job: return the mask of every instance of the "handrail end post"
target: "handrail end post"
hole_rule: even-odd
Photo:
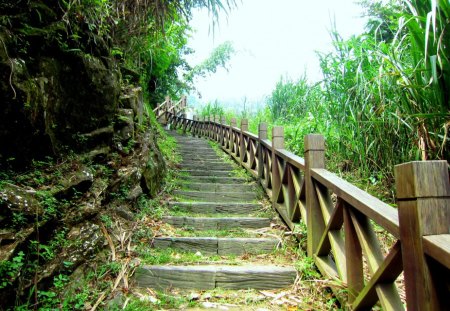
[[[429,235],[450,234],[449,222],[450,214],[450,187],[447,161],[414,161],[395,166],[395,179],[396,185],[400,235],[404,273],[407,305],[408,310],[439,310],[444,309],[448,296],[440,293],[440,288],[445,287],[445,273],[439,273],[439,264],[426,258],[423,243],[423,237]]]
[[[263,175],[264,164],[263,157],[262,140],[264,140],[268,138],[267,134],[268,128],[267,124],[268,123],[262,122],[258,125],[258,145],[257,149],[258,163],[257,162],[258,168],[258,179],[260,183]]]
[[[308,256],[313,257],[314,253],[315,253],[320,242],[321,236],[324,229],[324,225],[319,202],[315,189],[314,182],[311,175],[311,169],[316,168],[325,168],[325,140],[323,135],[315,134],[307,134],[304,139],[305,172],[304,176],[305,180],[306,205],[307,241],[307,252]]]

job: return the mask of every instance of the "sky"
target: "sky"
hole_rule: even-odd
[[[260,101],[270,94],[281,77],[287,77],[295,80],[305,74],[310,82],[320,81],[321,77],[318,57],[316,51],[324,52],[332,50],[330,32],[333,19],[338,31],[344,38],[361,33],[364,28],[364,20],[360,17],[363,9],[352,0],[276,0],[238,0],[238,7],[231,11],[226,19],[222,18],[215,30],[211,31],[211,18],[205,10],[195,12],[190,24],[195,31],[187,44],[196,51],[186,60],[193,66],[206,59],[214,48],[225,41],[231,41],[237,53],[233,56],[228,65],[229,70],[221,69],[214,74],[204,79],[197,79],[195,84],[203,102],[218,100],[219,102],[240,101]]]

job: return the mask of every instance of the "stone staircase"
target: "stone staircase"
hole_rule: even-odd
[[[164,222],[184,232],[180,235],[156,237],[153,241],[153,248],[168,248],[181,252],[190,252],[207,256],[214,255],[221,256],[224,261],[179,265],[145,265],[138,268],[135,274],[137,286],[159,289],[173,288],[207,290],[216,288],[237,289],[271,289],[284,288],[293,284],[297,274],[295,269],[289,264],[274,264],[262,261],[253,262],[250,255],[275,253],[280,240],[273,234],[263,237],[257,232],[271,230],[271,224],[277,223],[276,217],[264,215],[263,205],[260,203],[261,195],[255,182],[249,182],[247,178],[236,177],[237,165],[225,160],[203,139],[180,135],[175,132],[170,133],[178,140],[180,153],[182,157],[181,170],[182,180],[181,189],[174,192],[175,199],[168,204],[168,214],[162,218]],[[239,261],[230,263],[227,258],[231,256],[241,256]],[[214,236],[215,231],[226,232],[230,236]],[[202,236],[202,232],[212,233],[211,236]]]

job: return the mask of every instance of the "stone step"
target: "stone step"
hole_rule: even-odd
[[[214,176],[185,176],[184,175],[183,180],[187,182],[202,183],[211,183],[230,184],[240,183],[245,184],[247,181],[248,183],[247,179],[240,177],[234,177]]]
[[[225,217],[221,218],[211,217],[195,217],[173,216],[163,216],[162,219],[163,221],[176,227],[186,227],[204,231],[207,230],[220,230],[232,228],[236,228],[255,229],[269,227],[271,222],[271,218],[247,217]]]
[[[205,169],[199,170],[188,170],[184,169],[179,172],[184,173],[185,173],[191,176],[207,176],[226,177],[231,177],[234,175],[233,171],[229,170],[230,171],[225,171],[207,170],[203,170]]]
[[[215,162],[219,162],[224,163],[222,159],[217,155],[181,155],[182,161],[198,161]]]
[[[191,191],[175,190],[173,194],[181,199],[194,200],[194,201],[207,202],[249,202],[257,200],[258,196],[256,192],[252,191],[242,192],[244,191],[237,190],[233,192],[215,192],[195,191]]]
[[[212,147],[208,146],[204,146],[192,144],[189,144],[185,146],[180,146],[178,147],[178,151],[188,153],[201,153],[208,152],[216,154],[215,150]]]
[[[211,150],[212,149],[210,145],[208,143],[195,141],[178,141],[178,149],[187,150],[193,150],[192,147],[199,148],[203,148]]]
[[[269,265],[257,266],[258,265],[238,266],[223,265],[221,266],[214,265],[194,266],[144,266],[138,268],[135,273],[135,279],[138,287],[147,288],[163,289],[175,287],[175,288],[188,289],[208,290],[216,288],[233,289],[272,289],[285,288],[291,286],[294,282],[297,276],[296,270],[292,267],[285,267]]]
[[[232,165],[227,164],[211,165],[207,163],[203,163],[205,164],[182,164],[180,165],[182,169],[187,170],[207,170],[211,168],[212,168],[216,171],[231,171],[234,169]]]
[[[226,238],[204,237],[158,237],[153,239],[153,246],[156,248],[169,248],[194,252],[199,252],[206,255],[213,255],[215,254],[223,256],[231,255],[254,254],[269,253],[275,250],[279,242],[277,239],[263,238]]]
[[[184,189],[188,189],[192,191],[196,191],[217,192],[230,192],[238,190],[244,192],[256,192],[257,188],[256,185],[248,184],[230,184],[208,183],[182,183],[181,186]]]
[[[259,203],[228,203],[219,202],[215,203],[207,202],[169,202],[168,204],[170,209],[182,210],[188,212],[200,214],[218,214],[222,213],[226,214],[245,215],[257,212],[261,210],[263,206]]]
[[[180,165],[185,165],[200,166],[207,165],[208,167],[221,166],[225,166],[227,165],[231,167],[235,167],[237,166],[233,163],[227,163],[221,160],[211,160],[211,161],[203,159],[182,159]]]
[[[178,150],[179,154],[184,158],[195,157],[199,156],[200,157],[216,157],[218,156],[217,153],[212,150],[208,151],[197,151],[185,152]]]

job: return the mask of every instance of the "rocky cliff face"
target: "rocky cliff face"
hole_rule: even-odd
[[[143,110],[142,89],[123,83],[117,62],[109,54],[109,46],[105,38],[90,32],[82,16],[65,16],[58,1],[19,1],[0,2],[0,300],[3,306],[10,306],[24,298],[33,290],[44,290],[52,286],[55,276],[70,274],[108,245],[108,223],[132,224],[136,219],[137,203],[142,195],[152,196],[157,192],[165,171],[164,161],[157,145],[157,130]],[[68,27],[76,27],[80,36],[76,38],[68,31]]]
[[[0,161],[4,166],[8,163],[18,166],[27,165],[32,158],[41,157],[47,155],[59,155],[67,147],[77,151],[86,149],[81,140],[82,135],[110,125],[118,111],[119,106],[120,74],[113,61],[93,56],[79,52],[75,53],[66,52],[56,56],[46,55],[41,55],[36,59],[11,58],[4,53],[0,53],[0,100],[2,104],[2,113],[0,117],[0,140],[9,142],[0,146]],[[9,42],[5,35],[0,33],[0,41]]]

